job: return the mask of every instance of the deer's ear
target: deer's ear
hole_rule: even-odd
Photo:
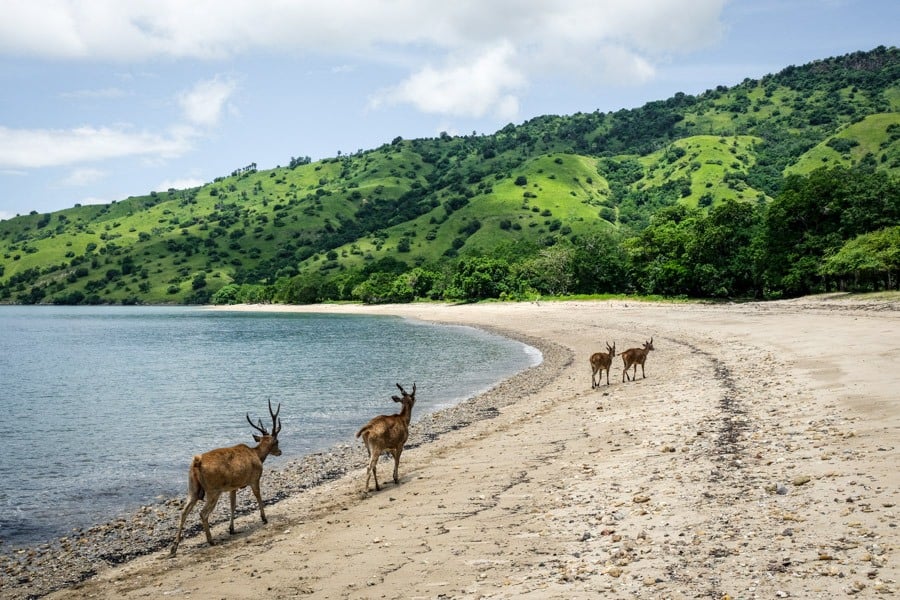
[[[391,396],[392,400],[396,402],[402,402],[402,398],[397,396]]]
[[[252,434],[253,439],[257,442],[259,442],[261,441],[261,437],[256,435],[257,434]]]

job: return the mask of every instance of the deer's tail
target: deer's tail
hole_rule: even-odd
[[[190,470],[190,476],[192,487],[196,486],[196,496],[198,500],[203,500],[205,497],[205,490],[202,483],[201,474],[202,461],[200,455],[196,455],[193,460]]]

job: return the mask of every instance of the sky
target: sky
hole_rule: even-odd
[[[106,203],[155,191],[201,185],[254,162],[262,170],[287,165],[293,156],[319,159],[375,148],[400,136],[406,139],[489,133],[540,115],[629,109],[682,92],[692,95],[823,58],[884,46],[900,46],[900,3],[896,0],[90,0],[3,0],[0,24],[0,220],[35,211],[45,213],[83,204]]]

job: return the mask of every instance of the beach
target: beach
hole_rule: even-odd
[[[383,490],[363,492],[365,451],[358,442],[298,465],[267,464],[262,482],[263,498],[280,500],[266,506],[268,524],[262,524],[245,491],[238,493],[247,509],[230,537],[224,520],[228,501],[220,501],[212,534],[218,545],[209,548],[202,533],[185,539],[174,559],[161,541],[175,535],[177,502],[155,517],[150,553],[122,552],[119,560],[95,559],[48,598],[589,598],[776,598],[890,597],[898,593],[900,386],[900,301],[861,301],[836,295],[764,303],[720,304],[587,301],[525,303],[275,306],[245,308],[398,315],[425,321],[478,326],[529,343],[543,352],[543,363],[448,411],[414,422],[400,466],[400,485],[390,481],[392,463],[385,457],[378,468]],[[654,348],[646,359],[646,378],[622,382],[622,359],[614,358],[608,384],[592,390],[589,356],[615,342],[618,353],[652,339]],[[19,598],[43,594],[49,584],[30,571],[6,564],[0,597]],[[47,556],[42,569],[67,569],[64,559]],[[197,532],[197,512],[187,519]]]

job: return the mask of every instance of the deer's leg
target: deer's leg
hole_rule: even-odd
[[[209,516],[214,509],[219,497],[220,492],[213,493],[208,491],[206,502],[200,512],[201,522],[209,545],[215,545],[211,535],[208,520]]]
[[[232,490],[229,495],[230,505],[230,516],[229,533],[233,535],[235,533],[234,524],[234,519],[236,503],[236,490]]]
[[[369,480],[370,476],[374,479],[375,487],[376,491],[380,491],[380,486],[377,479],[377,473],[376,468],[380,453],[370,452],[370,462],[367,474],[366,485],[366,491],[368,491]]]
[[[402,447],[394,452],[392,452],[394,459],[395,464],[393,474],[393,480],[395,484],[399,484],[399,470],[400,456],[402,452]]]
[[[641,363],[642,373],[642,378],[646,378],[645,372],[644,369],[644,365],[645,364]],[[635,369],[635,377],[636,375],[636,367]]]
[[[199,499],[194,495],[189,495],[186,505],[182,512],[176,536],[170,551],[170,557],[174,557],[182,537],[183,527],[187,516],[191,511]]]
[[[254,495],[257,501],[259,506],[261,519],[264,524],[268,522],[264,510],[264,508],[261,496],[259,480],[256,481],[251,483],[251,488]]]

